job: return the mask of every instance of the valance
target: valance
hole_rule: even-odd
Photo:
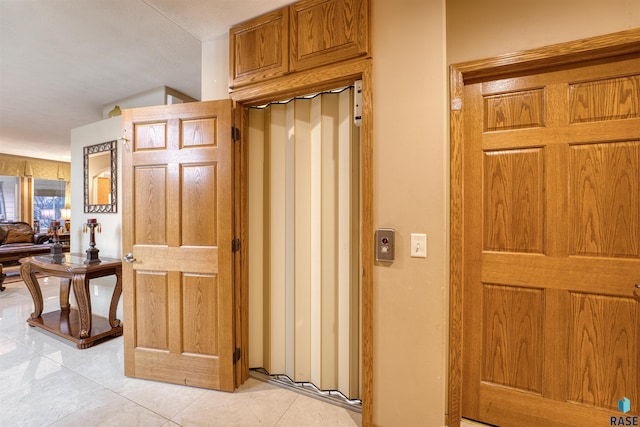
[[[0,175],[7,176],[13,176],[28,177],[42,179],[70,181],[70,163],[34,158],[4,154],[0,154]]]

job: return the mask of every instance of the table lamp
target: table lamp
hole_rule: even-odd
[[[64,209],[60,209],[61,217],[61,218],[64,222],[64,228],[66,233],[70,233],[70,209],[66,208]]]

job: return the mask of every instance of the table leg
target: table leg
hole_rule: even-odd
[[[0,291],[4,291],[6,289],[4,285],[3,287],[3,283],[6,277],[6,274],[3,273],[3,268],[1,263],[0,265]]]
[[[30,316],[31,319],[36,319],[40,317],[42,313],[43,309],[43,299],[41,289],[36,276],[35,271],[33,271],[29,263],[24,263],[26,264],[22,264],[20,271],[21,276],[31,294],[34,304],[34,312]]]
[[[113,328],[120,326],[121,322],[116,317],[117,306],[122,292],[122,274],[121,270],[117,270],[115,274],[116,276],[116,284],[112,296],[109,312],[109,323]]]
[[[60,306],[62,311],[70,310],[70,305],[69,301],[70,293],[71,280],[68,278],[60,278]]]
[[[92,321],[92,313],[89,286],[89,280],[87,280],[85,274],[74,274],[72,281],[74,293],[77,302],[80,319],[80,330],[79,332],[80,338],[87,338],[91,335]]]

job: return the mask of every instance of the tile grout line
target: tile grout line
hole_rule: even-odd
[[[278,427],[278,426],[283,419],[284,417],[287,413],[292,407],[297,400],[301,398],[301,395],[297,395],[291,402],[278,419],[273,426],[274,427]]]
[[[96,385],[102,389],[102,391],[107,391],[128,401],[137,406],[157,415],[166,421],[171,421],[178,425],[181,425],[169,419],[163,415],[125,396],[119,392],[108,387],[91,378],[64,365],[54,360],[45,354],[38,352],[39,355],[46,358],[52,362],[57,364],[66,370]],[[93,402],[89,402],[67,414],[47,426],[52,426],[75,413],[89,406]]]

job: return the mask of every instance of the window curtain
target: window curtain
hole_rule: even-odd
[[[70,163],[41,159],[4,154],[0,154],[0,176],[12,176],[43,179],[54,180],[70,181]]]

